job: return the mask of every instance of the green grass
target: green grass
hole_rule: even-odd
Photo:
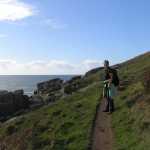
[[[114,150],[127,150],[125,149],[132,150],[147,150],[147,146],[150,146],[150,105],[148,102],[150,97],[147,95],[143,95],[144,91],[144,88],[141,82],[139,82],[129,86],[125,91],[121,92],[119,96],[117,97],[115,101],[117,109],[117,111],[113,114],[112,121],[112,125],[114,130],[115,136],[115,141]]]
[[[51,150],[49,149],[56,150],[86,150],[89,143],[90,133],[95,112],[98,101],[99,103],[98,98],[100,94],[99,89],[100,88],[98,84],[94,84],[89,86],[85,91],[80,91],[59,101],[55,104],[51,106],[47,106],[35,111],[28,114],[19,119],[15,120],[10,123],[1,125],[0,132],[0,136],[1,142],[6,142],[8,149],[15,150],[31,149],[40,150]]]
[[[98,98],[100,97],[102,91],[99,80],[103,78],[103,72],[101,71],[94,74],[91,74],[88,78],[84,78],[85,81],[89,86],[76,92],[72,95],[60,100],[56,104],[49,106],[45,106],[39,109],[29,113],[13,121],[6,123],[0,125],[0,145],[6,143],[7,150],[86,150],[88,146],[90,137],[90,133],[96,109],[96,107],[99,102]],[[125,85],[124,91],[120,91],[118,96],[116,97],[115,102],[117,108],[115,113],[113,113],[112,118],[112,126],[114,133],[114,150],[148,150],[150,146],[150,95],[145,93],[145,89],[143,85],[143,76],[144,72],[150,68],[150,53],[147,53],[129,61],[122,64],[121,68],[119,70],[119,74],[121,81],[128,81],[128,85]]]
[[[145,88],[143,85],[143,78],[144,72],[150,68],[150,62],[149,64],[150,57],[150,53],[147,54],[139,57],[129,62],[125,63],[123,67],[121,68],[119,72],[122,80],[128,80],[130,85],[126,85],[125,90],[121,91],[115,100],[116,108],[117,108],[115,113],[113,113],[112,118],[112,126],[114,133],[114,145],[113,149],[116,150],[148,150],[150,146],[150,95],[145,93]]]

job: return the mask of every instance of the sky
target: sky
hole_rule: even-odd
[[[37,75],[50,74],[54,75],[61,74],[82,74],[91,69],[97,67],[102,66],[105,59],[109,60],[111,64],[116,64],[148,51],[150,46],[150,1],[148,0],[95,0],[0,0],[0,74],[3,75],[7,74],[10,75],[14,74],[25,75]]]

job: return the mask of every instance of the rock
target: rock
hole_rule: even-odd
[[[14,94],[20,95],[24,95],[24,91],[25,90],[22,89],[14,91]]]
[[[84,79],[83,81],[82,76],[76,76],[74,77],[70,80],[64,83],[64,93],[67,94],[71,94],[76,91],[82,88],[83,86],[84,88],[84,83],[83,85],[84,81],[83,83]]]
[[[44,82],[38,84],[37,86],[37,90],[39,94],[43,94],[50,93],[54,91],[60,90],[62,88],[63,84],[63,80],[62,80],[58,78],[54,79]]]
[[[63,80],[62,80],[58,78],[57,78],[55,79],[54,79],[44,82],[38,84],[37,87],[37,94],[35,95],[38,95],[42,97],[44,102],[44,103],[48,104],[52,102],[54,102],[59,99],[63,96]]]
[[[59,92],[56,92],[48,94],[48,96],[46,96],[45,100],[44,100],[47,104],[53,102],[54,102],[59,99],[63,96],[63,93],[61,91],[57,91]]]
[[[50,94],[52,95],[48,95],[45,99],[45,101],[48,105],[48,103],[55,102],[56,99],[54,94]]]
[[[30,108],[35,108],[35,107],[44,105],[44,101],[42,97],[39,95],[33,95],[35,96],[31,96],[29,100],[30,104]]]
[[[1,95],[8,93],[8,91],[6,90],[1,90],[0,92],[0,96]]]
[[[11,115],[17,111],[23,109],[25,109],[29,107],[29,100],[28,96],[24,95],[21,94],[23,93],[19,90],[21,92],[1,92],[0,97],[0,117]]]
[[[79,75],[74,77],[72,77],[69,81],[68,79],[67,83],[72,83],[83,78],[81,77],[83,76]]]
[[[4,104],[9,103],[13,103],[13,93],[9,92],[5,93],[2,94],[1,92],[0,97],[0,103],[6,103]]]
[[[13,103],[15,111],[17,111],[21,109],[25,109],[29,107],[29,97],[26,95],[14,94],[14,99]]]

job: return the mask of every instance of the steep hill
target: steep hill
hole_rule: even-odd
[[[121,91],[116,99],[116,103],[117,111],[113,114],[112,119],[112,126],[114,131],[115,141],[114,146],[114,150],[146,150],[150,149],[150,52],[149,52],[145,54],[137,57],[136,58],[122,64],[123,65],[120,69],[120,74],[122,81],[126,81],[125,89]]]
[[[103,79],[103,72],[102,68],[91,70],[82,80],[86,81],[86,87],[85,85],[79,90],[57,101],[53,104],[45,106],[37,110],[33,111],[21,116],[0,124],[0,149],[9,150],[85,150],[89,148],[93,123],[94,117],[95,119],[96,108],[99,103],[102,92],[102,88],[103,84],[99,81]],[[122,85],[121,90],[116,98],[115,102],[116,106],[116,112],[112,114],[112,128],[114,132],[114,150],[143,150],[150,146],[150,97],[149,93],[150,63],[150,52],[146,53],[126,62],[119,65],[119,74],[121,79]]]

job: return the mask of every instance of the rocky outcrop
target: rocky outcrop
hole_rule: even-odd
[[[84,87],[85,83],[84,85],[84,78],[83,80],[82,76],[76,76],[74,77],[70,80],[64,83],[64,93],[67,94],[73,94],[71,93],[75,92],[83,87]]]
[[[27,96],[22,93],[25,93],[21,90],[19,90],[14,92],[2,91],[0,93],[0,117],[5,116],[11,115],[16,112],[22,109],[25,109],[29,107],[29,100],[28,96]]]
[[[47,95],[46,96],[44,100],[46,104],[52,103],[64,96],[64,92],[63,94],[62,90],[60,90],[58,91],[52,92]]]
[[[64,81],[58,78],[57,78],[55,79],[54,79],[44,82],[37,84],[37,92],[35,92],[35,95],[38,95],[42,97],[44,102],[44,103],[48,104],[49,103],[54,102],[58,99],[63,96],[63,87]]]
[[[95,76],[92,75],[94,75],[100,71],[101,70],[105,68],[103,67],[98,67],[100,68],[93,69],[88,72],[83,76],[79,75],[73,77],[69,80],[65,82],[62,80],[58,78],[50,80],[45,82],[40,82],[42,83],[37,84],[37,91],[34,92],[34,95],[38,95],[42,97],[45,104],[49,103],[54,102],[62,97],[73,93],[89,85],[91,85],[89,84],[94,82],[92,81],[96,81]],[[102,74],[98,77],[101,78],[102,78],[103,74]],[[119,65],[117,65],[113,67],[117,67]],[[96,80],[99,81],[99,79]]]
[[[9,92],[5,90],[1,90],[0,93],[0,95],[8,93]]]
[[[80,75],[76,76],[75,76],[71,78],[68,82],[73,82],[77,80],[81,80],[82,78],[82,76]]]
[[[34,95],[32,96],[31,96],[29,100],[30,106],[29,105],[30,109],[31,109],[39,107],[45,104],[43,98],[39,95]]]
[[[46,104],[54,102],[64,96],[66,96],[66,94],[72,94],[72,92],[74,92],[78,90],[83,87],[82,76],[76,76],[71,79],[65,82],[62,80],[58,78],[57,79],[53,79],[48,81],[37,84],[37,92],[33,92],[36,94],[34,95],[38,95],[42,97],[45,104],[46,102]]]
[[[20,89],[22,90],[18,90],[14,91],[14,94],[19,95],[24,95],[24,90]]]
[[[44,94],[49,93],[60,90],[62,88],[63,84],[63,80],[62,80],[58,78],[57,78],[55,79],[54,79],[44,82],[38,84],[37,86],[37,90],[38,94]]]
[[[84,87],[87,86],[88,82],[87,84],[86,77],[84,76],[78,75],[73,77],[69,80],[64,82],[64,81],[58,78],[57,79],[53,79],[48,81],[37,84],[37,91],[34,92],[34,95],[38,95],[42,97],[45,103],[49,103],[54,102],[62,97],[73,93],[74,92],[75,92]]]

